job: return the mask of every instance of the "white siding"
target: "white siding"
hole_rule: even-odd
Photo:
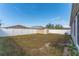
[[[74,20],[71,26],[71,36],[73,40],[74,43],[78,49],[79,51],[79,47],[77,43],[77,17],[75,17],[75,22],[74,24]],[[74,25],[75,23],[75,27]],[[74,31],[75,28],[75,32]],[[75,35],[73,34],[75,33]]]
[[[79,46],[77,40],[78,40],[77,35],[78,37],[78,32],[77,31],[78,30],[77,28],[77,21],[79,23],[76,15],[76,33],[75,31],[76,35],[76,45],[79,51]],[[79,11],[78,13],[77,16],[79,13]]]
[[[71,36],[74,42],[75,44],[76,42],[74,34],[74,21],[71,26]]]

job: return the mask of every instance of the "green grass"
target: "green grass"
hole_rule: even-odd
[[[36,55],[40,55],[38,56],[43,55],[41,56],[45,55],[50,56],[54,55],[58,55],[58,56],[63,54],[63,50],[62,50],[64,46],[58,45],[58,44],[63,42],[64,41],[68,41],[68,37],[64,35],[54,34],[33,34],[29,35],[22,35],[18,36],[4,37],[2,38],[1,36],[0,41],[0,55],[33,55],[31,56]],[[50,43],[48,47],[44,46],[48,43]]]
[[[79,52],[72,39],[71,37],[70,44],[67,46],[69,47],[69,51],[71,56],[79,56]]]

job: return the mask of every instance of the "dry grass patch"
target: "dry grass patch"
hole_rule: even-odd
[[[33,34],[29,35],[25,35],[15,36],[9,37],[8,41],[9,39],[9,43],[10,41],[14,43],[13,46],[15,43],[18,48],[16,49],[20,49],[24,51],[25,53],[25,55],[33,55],[31,56],[36,55],[40,55],[38,56],[43,55],[41,56],[45,55],[49,56],[50,54],[50,56],[55,55],[62,55],[63,52],[61,48],[63,48],[63,46],[55,45],[62,42],[63,41],[67,41],[66,37],[64,36],[66,35],[52,34]],[[48,45],[48,43],[49,43],[49,44]],[[15,46],[15,48],[16,48],[16,47]]]

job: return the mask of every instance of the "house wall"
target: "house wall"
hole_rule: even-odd
[[[74,20],[76,15],[79,10],[79,4],[77,3],[73,3],[72,6],[71,15],[70,22],[70,26],[73,22],[73,20]]]
[[[74,24],[74,20],[71,27],[72,28],[72,32],[71,36],[75,45],[76,45],[76,46],[79,51],[79,46],[77,42],[78,38],[77,40],[77,32],[78,34],[77,29],[77,17],[75,15],[75,22]],[[74,25],[75,23],[75,27]],[[74,31],[75,28],[75,32]],[[75,35],[73,34],[75,33]]]
[[[78,38],[77,40],[77,33],[78,35],[77,28],[77,15],[79,11],[79,4],[77,3],[76,3],[72,4],[72,5],[71,18],[70,22],[71,30],[71,36],[74,43],[78,49],[79,51],[79,46],[77,42]],[[74,24],[74,20],[75,22],[75,27]],[[75,32],[74,31],[75,28]],[[75,33],[75,35],[73,34]]]
[[[75,19],[72,23],[71,28],[71,36],[73,41],[76,46],[77,46],[77,22],[76,17]]]

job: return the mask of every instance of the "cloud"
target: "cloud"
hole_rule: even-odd
[[[56,18],[52,18],[52,20],[59,21],[57,20],[62,20],[61,17],[54,17]]]
[[[62,21],[62,18],[60,17],[57,17],[49,19],[49,23],[55,23],[53,22],[57,23]]]
[[[64,19],[61,17],[57,17],[49,19],[49,23],[51,23],[55,25],[56,24],[60,24],[64,26],[65,27],[69,28],[69,26],[68,21]]]
[[[68,25],[64,25],[65,28],[70,28],[70,26]]]

